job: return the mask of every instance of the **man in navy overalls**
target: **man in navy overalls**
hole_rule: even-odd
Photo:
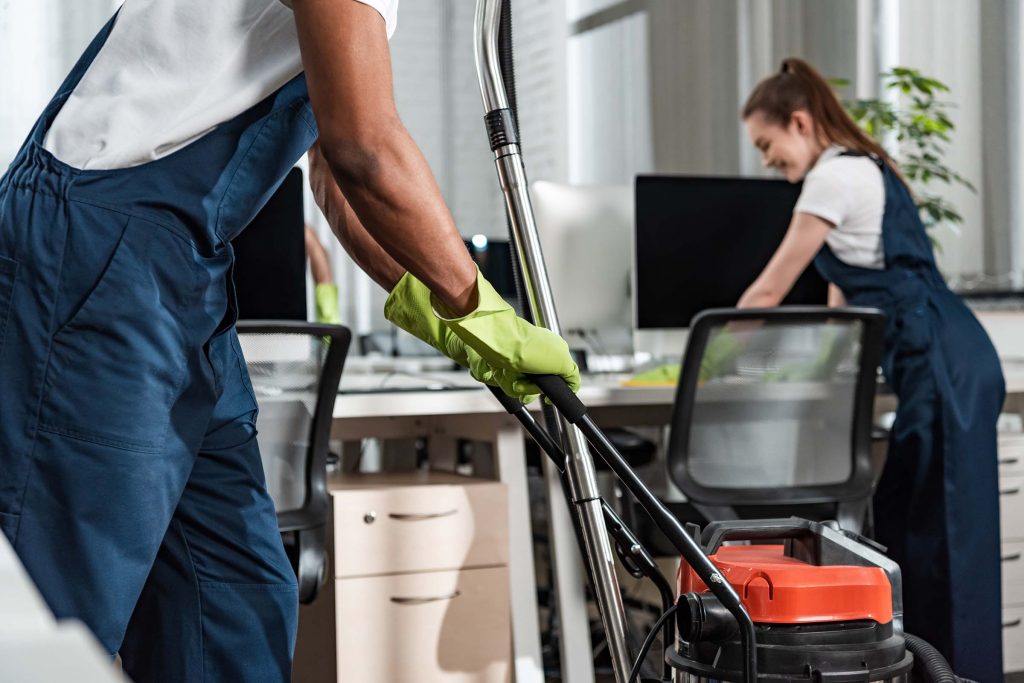
[[[321,207],[356,262],[387,290],[414,279],[448,315],[474,314],[482,285],[422,156],[397,117],[392,97],[387,39],[397,0],[257,0],[128,0],[87,49],[36,124],[0,183],[0,525],[56,616],[81,618],[136,681],[279,681],[289,679],[297,616],[295,577],[283,550],[255,439],[256,404],[233,327],[230,240],[244,228],[297,160],[311,145],[311,183]],[[465,363],[468,351],[450,334],[440,346]],[[545,337],[543,330],[524,326],[518,344]],[[508,362],[503,373],[549,370]],[[428,304],[424,329],[441,327]],[[475,349],[481,354],[502,344],[493,339]],[[488,355],[492,363],[521,354]]]

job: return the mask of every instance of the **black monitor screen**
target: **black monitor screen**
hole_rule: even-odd
[[[671,176],[638,176],[636,180],[636,232],[635,236],[636,320],[638,328],[686,328],[695,314],[707,308],[733,307],[745,290],[761,272],[781,242],[790,223],[801,186],[782,180],[742,178]],[[806,269],[784,301],[784,305],[817,305],[827,303],[827,284],[812,265]]]
[[[478,266],[483,276],[493,285],[495,289],[506,301],[516,307],[518,299],[513,271],[511,245],[508,239],[485,239],[477,236],[470,240],[464,240],[473,260]]]
[[[295,167],[286,177],[284,181],[246,228],[233,242],[236,259],[234,277],[240,318],[252,320],[307,320],[306,285],[306,261],[303,204],[303,179],[301,170]]]

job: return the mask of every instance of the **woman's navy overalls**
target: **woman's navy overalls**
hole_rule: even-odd
[[[113,25],[113,18],[88,48],[45,111],[0,183],[0,525],[57,617],[82,618],[111,654],[120,649],[126,670],[135,681],[280,681],[289,679],[297,616],[295,579],[281,543],[255,440],[256,405],[233,327],[234,305],[228,283],[233,256],[228,241],[240,232],[318,135],[301,73],[267,99],[180,150],[139,167],[81,172],[58,161],[41,146],[48,127],[102,46]]]
[[[840,287],[850,305],[876,307],[887,315],[887,328],[883,370],[899,401],[891,436],[887,462],[874,498],[876,536],[902,568],[905,629],[935,645],[950,661],[958,675],[985,683],[1002,681],[1002,654],[999,526],[999,498],[997,482],[996,423],[1006,392],[999,359],[985,331],[961,300],[947,288],[935,265],[932,249],[909,191],[891,169],[880,163],[884,178],[885,204],[882,231],[885,265],[881,271],[844,264],[826,245],[814,260],[823,277]]]

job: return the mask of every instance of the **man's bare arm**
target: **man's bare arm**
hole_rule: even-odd
[[[407,270],[398,263],[368,234],[337,184],[319,149],[319,145],[314,145],[309,151],[310,186],[317,204],[325,216],[332,230],[353,261],[384,289],[390,292]]]
[[[375,9],[354,0],[293,0],[293,5],[310,97],[320,131],[319,146],[323,159],[351,207],[375,243],[394,260],[381,267],[376,265],[381,253],[356,240],[357,261],[384,287],[395,279],[394,263],[416,275],[453,313],[467,313],[476,306],[475,269],[424,157],[400,121],[394,104],[390,59],[384,21]]]
[[[326,251],[311,227],[307,225],[304,230],[306,253],[309,264],[309,269],[312,277],[315,284],[324,284],[333,283],[333,277],[330,266],[329,258]]]

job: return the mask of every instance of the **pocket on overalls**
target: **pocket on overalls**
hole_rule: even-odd
[[[922,297],[904,303],[897,309],[890,323],[890,331],[897,356],[918,353],[928,350],[933,343],[927,298]]]
[[[160,452],[170,420],[170,412],[185,375],[189,343],[186,309],[195,289],[191,245],[159,226],[131,217],[124,228],[98,278],[94,272],[97,264],[80,260],[72,250],[67,253],[63,267],[69,281],[96,282],[53,336],[39,423],[40,430],[71,438],[137,452]]]
[[[0,358],[3,357],[4,344],[6,335],[6,329],[12,306],[14,289],[18,267],[17,261],[0,255]]]

